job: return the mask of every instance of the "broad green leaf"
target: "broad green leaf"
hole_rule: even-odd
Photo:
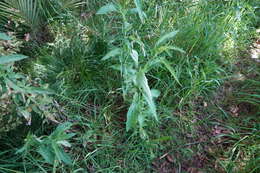
[[[5,41],[10,40],[11,40],[11,37],[6,34],[1,32],[0,35],[0,39],[3,40],[7,40]]]
[[[18,61],[29,57],[23,55],[15,54],[16,55],[11,55],[1,56],[0,59],[0,64],[4,64],[13,62]]]
[[[174,37],[176,36],[176,34],[180,31],[177,30],[175,31],[173,31],[164,35],[161,37],[159,39],[156,43],[155,46],[157,47],[164,43],[168,41]]]
[[[138,13],[140,19],[143,24],[144,22],[144,18],[145,20],[146,15],[143,11],[142,9],[141,0],[134,0],[135,6],[136,4],[136,9]]]
[[[116,48],[112,50],[105,55],[101,60],[103,61],[111,58],[121,54],[121,49],[120,48]]]
[[[54,155],[53,151],[52,151],[50,146],[40,145],[38,150],[37,151],[45,160],[47,163],[52,164],[53,164],[55,159],[55,155]]]
[[[141,72],[138,72],[137,77],[137,83],[140,89],[141,87],[143,94],[143,95],[145,99],[152,114],[157,121],[158,119],[156,112],[156,108],[155,104],[153,100],[152,94],[150,88],[148,84],[148,81],[146,77],[144,72],[143,71],[139,71]]]
[[[128,131],[132,128],[134,128],[137,122],[138,116],[138,109],[139,105],[137,104],[139,104],[138,99],[138,94],[135,94],[131,105],[128,110],[127,115],[126,130]]]
[[[164,58],[162,58],[161,61],[165,66],[167,69],[171,74],[178,84],[182,86],[181,83],[180,83],[175,71],[172,67],[171,68],[170,62],[169,62]]]
[[[118,11],[116,6],[114,5],[116,4],[110,3],[102,7],[98,10],[96,14],[102,15],[103,14],[107,14],[111,12],[115,12]]]

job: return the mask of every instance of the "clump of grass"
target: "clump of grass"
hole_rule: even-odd
[[[226,142],[227,148],[223,148],[224,154],[223,154],[225,159],[220,162],[225,170],[228,172],[257,172],[260,170],[259,163],[259,159],[257,155],[259,152],[259,124],[258,126],[260,112],[259,93],[260,80],[259,75],[259,65],[253,66],[249,66],[251,70],[249,72],[248,68],[242,69],[242,73],[246,73],[243,78],[239,80],[234,82],[234,89],[233,93],[228,97],[229,107],[231,113],[231,117],[229,117],[224,124],[226,128],[231,130],[232,132],[218,136],[221,138],[226,138]],[[252,63],[248,57],[247,63]]]

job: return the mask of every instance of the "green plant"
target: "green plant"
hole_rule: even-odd
[[[126,130],[136,129],[138,124],[142,136],[146,138],[144,128],[147,117],[152,117],[158,120],[154,98],[159,97],[160,93],[158,90],[150,89],[146,75],[154,66],[163,65],[169,70],[175,80],[181,85],[171,64],[164,58],[160,56],[162,53],[174,50],[184,53],[183,49],[170,45],[166,45],[167,41],[171,40],[179,31],[173,31],[165,34],[158,39],[151,50],[145,50],[147,49],[141,37],[139,36],[130,20],[129,11],[138,14],[141,23],[145,23],[146,15],[142,9],[141,1],[134,0],[135,8],[129,9],[125,7],[131,4],[129,2],[125,2],[121,5],[120,3],[116,4],[109,3],[98,10],[97,14],[108,14],[112,12],[117,13],[120,15],[122,22],[122,31],[119,33],[120,37],[111,41],[120,46],[114,46],[112,43],[113,49],[102,58],[103,61],[117,57],[119,64],[115,64],[111,67],[120,71],[123,80],[123,84],[122,88],[123,96],[126,101],[131,102],[127,115]]]
[[[4,0],[0,2],[0,16],[2,25],[2,29],[14,31],[18,34],[22,34],[22,35],[26,34],[27,36],[26,41],[31,40],[41,42],[44,40],[50,40],[51,34],[48,28],[48,24],[53,18],[57,18],[61,15],[66,15],[67,11],[75,11],[84,4],[84,0],[56,0],[52,1],[38,0],[37,1],[33,0]],[[11,24],[14,23],[14,25]]]
[[[25,140],[25,143],[23,147],[17,151],[17,153],[22,154],[24,159],[26,159],[26,157],[31,158],[27,156],[30,155],[34,155],[37,153],[41,155],[45,162],[52,165],[57,166],[57,161],[60,163],[64,163],[70,165],[72,165],[72,161],[69,155],[64,151],[63,147],[70,148],[71,144],[67,141],[75,135],[74,133],[66,133],[66,130],[67,131],[71,128],[72,124],[67,122],[68,123],[60,124],[50,135],[46,136],[37,137],[29,134]],[[38,156],[33,156],[36,157]]]
[[[8,131],[14,128],[23,121],[21,117],[24,117],[28,125],[32,124],[31,123],[31,119],[32,113],[45,114],[46,117],[51,117],[51,110],[52,98],[48,95],[53,93],[46,88],[40,88],[41,83],[37,81],[33,81],[28,77],[22,74],[15,71],[14,62],[22,60],[28,57],[27,56],[16,54],[12,54],[10,55],[2,55],[0,58],[0,97],[1,100],[0,105],[0,117],[1,131]],[[11,40],[11,38],[5,34],[1,33],[1,39],[6,40]]]

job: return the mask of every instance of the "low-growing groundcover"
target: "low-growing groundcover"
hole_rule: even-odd
[[[260,171],[259,96],[260,81],[259,61],[250,57],[251,44],[255,46],[254,51],[259,51],[259,11],[260,5],[257,0],[222,0],[218,1],[208,0],[120,0],[116,1],[60,0],[49,1],[19,0],[6,1],[2,0],[0,4],[1,33],[0,82],[0,172],[144,172],[177,173],[188,172],[193,173],[202,172],[255,173]],[[21,58],[11,61],[18,53]]]

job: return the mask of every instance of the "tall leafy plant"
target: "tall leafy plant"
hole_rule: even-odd
[[[144,43],[131,22],[133,15],[138,16],[141,24],[145,23],[147,18],[142,6],[142,2],[139,0],[134,0],[134,8],[129,9],[125,7],[133,5],[129,2],[117,3],[110,3],[100,8],[97,12],[98,15],[110,15],[112,14],[119,15],[122,23],[122,30],[120,31],[120,38],[117,38],[111,42],[117,43],[111,45],[112,49],[102,59],[102,61],[109,60],[119,62],[111,67],[120,71],[123,81],[122,89],[124,98],[127,102],[131,102],[127,114],[126,130],[135,129],[139,128],[140,133],[142,137],[146,138],[147,136],[144,129],[146,122],[149,118],[153,118],[158,121],[158,116],[156,106],[154,100],[160,95],[160,91],[150,87],[148,78],[147,77],[148,72],[155,66],[159,66],[162,65],[169,70],[175,80],[181,85],[175,72],[170,63],[164,58],[159,55],[170,50],[176,50],[181,52],[185,52],[183,50],[177,47],[167,45],[166,43],[173,38],[179,31],[172,31],[161,36],[149,51],[149,47]]]

